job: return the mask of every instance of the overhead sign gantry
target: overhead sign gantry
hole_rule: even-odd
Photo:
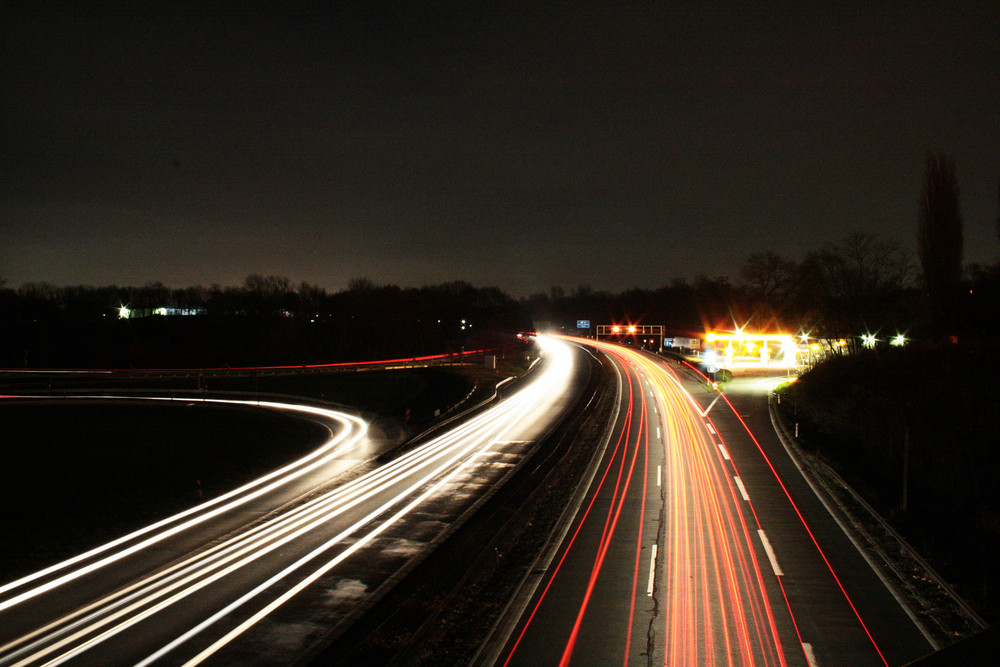
[[[596,339],[611,338],[633,340],[642,347],[646,348],[661,349],[664,343],[664,325],[617,324],[598,324],[596,328]]]

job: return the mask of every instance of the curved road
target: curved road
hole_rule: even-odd
[[[374,461],[364,422],[350,415],[292,405],[260,404],[266,408],[307,411],[334,424],[334,435],[320,450],[244,487],[34,575],[0,586],[0,665],[71,664],[283,664],[345,628],[376,594],[401,575],[518,463],[570,402],[574,352],[564,342],[542,341],[544,360],[519,389],[493,407],[381,466]]]

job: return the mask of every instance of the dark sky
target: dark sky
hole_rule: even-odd
[[[460,3],[315,3],[294,12],[274,3],[132,3],[117,11],[56,4],[6,2],[0,10],[2,48],[0,276],[13,288],[29,280],[67,284],[240,284],[249,273],[277,274],[339,291],[355,276],[409,287],[460,279],[522,295],[557,285],[612,290],[665,285],[674,277],[735,274],[750,252],[772,250],[793,259],[858,230],[881,234],[914,250],[921,174],[927,150],[944,151],[956,161],[965,227],[965,263],[1000,260],[995,224],[1000,170],[1000,2],[803,3],[591,2],[506,4]]]

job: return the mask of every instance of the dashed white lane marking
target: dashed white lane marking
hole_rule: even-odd
[[[656,430],[657,434],[657,439],[660,439],[661,437],[661,433],[659,425]]]
[[[819,663],[815,656],[813,648],[810,643],[803,642],[802,645],[805,656],[810,667],[818,667]]]
[[[745,501],[751,501],[742,482],[739,476],[734,476],[734,479],[739,490],[742,496]]]
[[[764,547],[769,560],[776,575],[777,576],[783,576],[783,572],[778,563],[772,547],[763,529],[758,529],[758,533]]]
[[[724,445],[722,443],[718,443],[718,446],[725,460],[730,460],[730,457],[728,452]]]
[[[662,466],[658,465],[657,468],[657,486],[660,487],[662,482]]]
[[[651,597],[653,593],[655,572],[655,564],[657,552],[657,545],[655,542],[652,546],[649,575],[647,589],[647,596]]]
[[[706,426],[711,434],[716,435],[716,431],[710,422],[705,422]]]

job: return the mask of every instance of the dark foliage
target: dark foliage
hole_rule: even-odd
[[[495,288],[477,288],[462,281],[413,289],[377,285],[363,279],[353,281],[349,290],[333,294],[304,283],[294,290],[286,278],[249,276],[242,287],[194,287],[174,291],[157,282],[141,288],[62,286],[29,283],[16,290],[0,290],[0,366],[36,368],[59,367],[191,367],[321,363],[416,356],[452,352],[500,340],[489,331],[513,332],[532,328],[525,306]],[[157,309],[197,309],[197,315],[157,315]],[[124,319],[119,316],[122,305],[130,309],[131,317]]]
[[[963,227],[959,204],[959,193],[954,162],[942,153],[937,155],[928,153],[921,193],[918,233],[918,244],[924,282],[928,295],[932,326],[937,336],[953,334],[953,313],[954,301],[959,292],[962,271]]]
[[[860,352],[854,355],[833,357],[804,375],[786,391],[781,404],[789,417],[800,424],[800,434],[885,516],[889,517],[923,553],[930,555],[943,572],[993,617],[1000,613],[1000,580],[992,563],[1000,546],[1000,488],[996,483],[1000,452],[996,445],[996,415],[1000,413],[1000,397],[994,386],[1000,371],[1000,347],[944,345]],[[907,505],[903,510],[904,451],[909,442]]]

